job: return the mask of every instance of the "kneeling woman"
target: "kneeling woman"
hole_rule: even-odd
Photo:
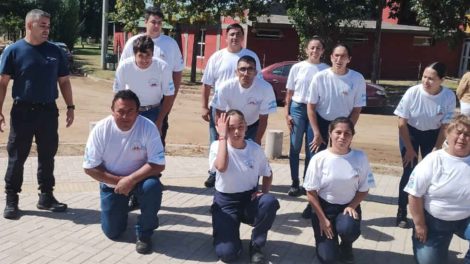
[[[414,222],[414,230],[412,238],[415,258],[418,264],[443,264],[448,263],[448,251],[453,234],[457,235],[466,240],[470,240],[470,122],[470,118],[464,115],[457,115],[447,127],[447,147],[433,152],[426,156],[414,169],[404,190],[408,193],[410,211]],[[470,264],[470,248],[466,254],[464,263]]]
[[[260,249],[265,245],[268,233],[276,216],[276,212],[279,208],[279,203],[275,197],[269,193],[272,181],[272,172],[266,156],[259,145],[250,140],[245,140],[246,123],[243,114],[237,110],[231,110],[221,115],[217,122],[217,131],[220,139],[211,144],[209,162],[211,170],[216,172],[216,176],[214,200],[212,207],[212,219],[215,250],[218,257],[225,262],[233,261],[239,256],[242,248],[239,231],[241,221],[253,226],[249,250],[251,263],[263,263],[267,260]],[[262,181],[261,191],[258,190],[258,182],[261,175]]]
[[[329,124],[329,145],[327,149],[318,153],[311,159],[307,171],[304,187],[307,191],[308,200],[314,210],[311,220],[315,236],[317,256],[322,263],[334,263],[339,257],[342,261],[353,262],[352,244],[360,235],[361,208],[360,204],[366,196],[370,187],[374,187],[375,183],[367,157],[364,152],[349,148],[355,132],[353,122],[347,117],[338,117]],[[341,243],[338,242],[341,237]]]

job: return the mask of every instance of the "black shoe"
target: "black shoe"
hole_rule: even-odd
[[[308,204],[301,214],[302,218],[307,219],[311,219],[312,215],[312,209],[310,204]]]
[[[250,253],[250,263],[257,264],[262,263],[266,263],[266,259],[264,253],[262,252],[260,247],[250,242],[249,255]]]
[[[353,252],[352,243],[345,243],[341,242],[340,247],[340,259],[343,263],[347,263],[350,264],[354,263],[354,257]]]
[[[4,210],[3,217],[7,219],[17,219],[19,214],[18,203],[19,197],[18,199],[18,194],[14,193],[8,193],[6,197],[6,205]]]
[[[302,186],[299,187],[301,195],[307,195],[307,193],[304,187]]]
[[[406,209],[398,209],[396,220],[396,226],[400,227],[401,228],[405,228],[403,229],[409,228],[409,223],[407,217],[407,213]]]
[[[40,193],[39,196],[39,200],[37,204],[37,208],[42,210],[46,210],[54,212],[64,212],[67,208],[67,204],[61,203],[56,200],[52,193]]]
[[[133,211],[139,209],[139,204],[137,199],[135,195],[131,195],[129,198],[128,206],[129,210],[129,211]]]
[[[298,197],[302,195],[300,188],[297,186],[291,186],[287,194],[290,196],[294,197]]]
[[[204,183],[205,187],[210,188],[214,187],[215,185],[215,179],[216,181],[215,175],[210,174],[206,181]]]
[[[136,251],[141,254],[149,254],[152,249],[152,242],[151,237],[142,237],[138,239],[136,243]]]

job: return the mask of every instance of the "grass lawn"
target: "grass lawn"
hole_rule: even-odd
[[[104,71],[101,67],[101,50],[99,44],[84,44],[83,48],[81,44],[77,43],[73,51],[74,59],[74,68],[79,69],[83,73],[107,80],[114,80],[115,71],[110,69]],[[202,77],[202,71],[197,69],[196,74],[196,83],[190,82],[190,70],[186,68],[183,72],[183,78],[182,83],[190,88],[199,89],[200,85],[201,85],[200,81]],[[110,54],[113,52],[112,47],[108,47],[108,53]]]

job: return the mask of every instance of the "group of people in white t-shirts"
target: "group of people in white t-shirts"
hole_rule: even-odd
[[[362,107],[366,106],[366,83],[361,74],[347,67],[352,57],[350,47],[340,43],[333,47],[330,57],[331,66],[320,62],[326,47],[321,38],[313,37],[306,43],[305,54],[307,59],[294,65],[288,77],[285,116],[290,135],[289,161],[292,183],[287,193],[291,196],[307,195],[308,205],[302,213],[303,217],[311,220],[315,238],[317,257],[323,263],[354,262],[353,243],[360,235],[362,212],[360,204],[376,184],[365,152],[350,148]],[[180,85],[182,66],[181,53],[173,40],[160,34],[163,15],[152,10],[145,15],[146,33],[133,37],[126,43],[113,88],[116,93],[113,101],[112,116],[100,122],[93,131],[87,144],[84,167],[89,175],[101,182],[102,227],[107,237],[116,238],[121,234],[127,221],[127,201],[131,200],[131,206],[139,205],[143,214],[136,226],[137,239],[136,250],[140,253],[148,253],[152,248],[151,236],[158,223],[157,213],[160,208],[162,185],[159,179],[164,168],[164,140],[168,127],[167,118]],[[232,24],[226,28],[226,48],[218,51],[209,58],[202,79],[202,118],[209,123],[210,147],[208,179],[203,183],[207,187],[215,187],[214,199],[211,208],[215,254],[224,262],[236,260],[242,251],[239,229],[242,222],[253,226],[249,249],[250,263],[266,263],[267,259],[262,250],[267,241],[267,234],[275,219],[280,203],[270,192],[273,176],[269,163],[261,148],[261,140],[266,130],[269,114],[276,112],[277,106],[271,85],[262,79],[260,61],[255,53],[243,47],[244,29],[238,24]],[[470,178],[466,173],[470,167],[470,119],[464,116],[453,117],[455,97],[449,89],[442,86],[446,67],[441,63],[433,63],[424,70],[422,84],[409,88],[394,113],[399,117],[400,150],[402,154],[404,171],[400,185],[399,207],[397,215],[397,226],[408,227],[407,207],[408,199],[414,224],[413,248],[417,263],[445,263],[449,244],[453,233],[469,239],[470,205]],[[302,186],[299,175],[299,156],[305,139],[305,166]],[[434,149],[440,149],[447,135],[447,148],[424,157]],[[416,167],[418,150],[424,160]],[[470,253],[466,253],[466,263],[470,263]],[[138,152],[139,159],[128,158]],[[155,200],[157,205],[151,205],[147,199]],[[153,121],[148,123],[137,114]],[[156,144],[152,137],[159,137]],[[112,162],[120,162],[117,168]]]

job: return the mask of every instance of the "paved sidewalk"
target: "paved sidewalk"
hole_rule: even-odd
[[[212,245],[212,237],[211,218],[209,212],[213,191],[202,187],[207,174],[207,159],[203,158],[179,157],[169,156],[162,181],[167,188],[163,195],[162,208],[159,213],[160,225],[153,237],[153,253],[148,255],[140,255],[135,252],[135,240],[133,226],[139,213],[135,211],[131,213],[127,230],[123,238],[117,242],[106,239],[100,228],[100,218],[98,184],[85,174],[81,168],[82,157],[56,157],[56,197],[70,206],[66,213],[53,213],[37,210],[35,206],[37,202],[37,186],[35,175],[37,164],[35,157],[26,162],[23,191],[20,195],[20,207],[22,215],[19,220],[7,220],[0,217],[0,263],[181,263],[208,263],[217,262]],[[398,177],[382,175],[376,175],[377,187],[371,191],[366,201],[362,203],[363,213],[362,236],[354,243],[356,263],[413,263],[411,244],[411,229],[401,229],[394,226],[395,218]],[[281,202],[281,208],[269,236],[265,251],[272,263],[316,263],[313,233],[310,222],[299,217],[306,204],[306,197],[293,198],[286,195],[290,182],[289,165],[273,163],[274,179],[273,192]],[[463,263],[462,259],[468,247],[468,242],[454,236],[451,246],[451,263]],[[251,228],[242,224],[241,233],[245,250],[239,263],[248,263],[247,251]],[[3,178],[7,162],[5,158],[0,158],[0,174]],[[0,207],[3,212],[5,201],[4,195],[0,195]],[[3,180],[0,187],[4,188]]]

